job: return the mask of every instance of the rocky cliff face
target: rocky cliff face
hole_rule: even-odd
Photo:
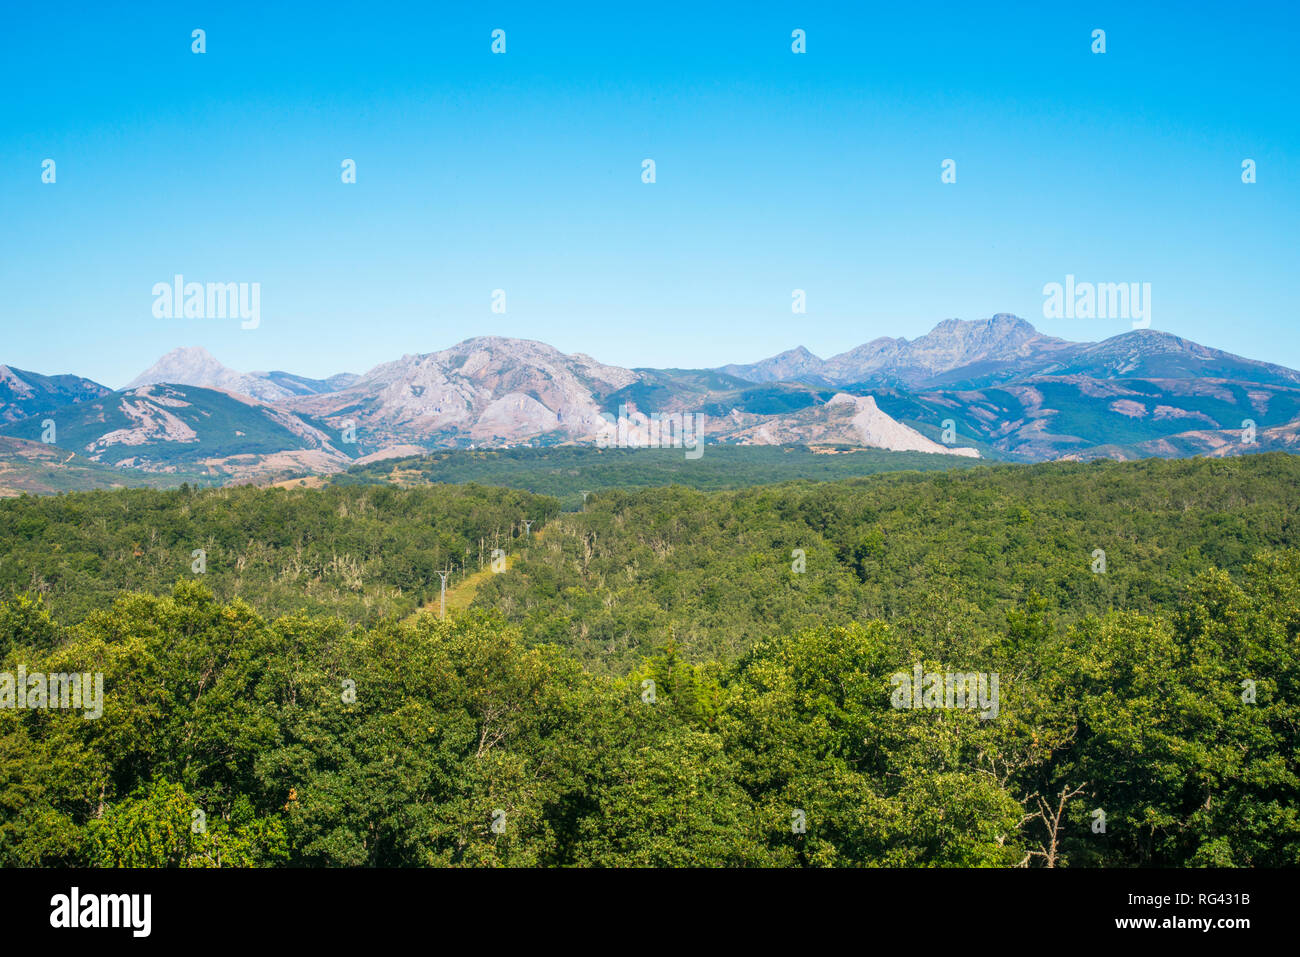
[[[942,322],[929,333],[915,340],[886,340],[880,349],[872,351],[869,345],[833,358],[828,365],[840,382],[893,382],[912,387],[934,383],[961,369],[965,374],[1020,371],[1051,360],[1056,354],[1074,344],[1038,333],[1030,323],[1009,314],[1000,314],[986,320],[969,322],[953,319]]]
[[[823,405],[807,408],[791,414],[765,417],[754,424],[728,431],[724,422],[716,429],[727,441],[742,444],[852,445],[893,450],[980,457],[974,448],[942,445],[927,438],[917,431],[899,422],[881,410],[873,397],[838,393]]]
[[[367,372],[352,386],[332,395],[294,399],[285,405],[337,425],[350,418],[374,441],[412,440],[448,444],[470,441],[518,442],[557,432],[564,441],[593,435],[601,423],[599,398],[639,380],[637,372],[602,364],[583,354],[566,355],[541,342],[497,337],[478,337],[439,352],[422,355],[408,355]]]

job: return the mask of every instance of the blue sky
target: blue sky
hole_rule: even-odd
[[[1152,283],[1152,327],[1249,356],[1300,367],[1300,326],[1294,286],[1300,273],[1300,120],[1296,104],[1300,15],[1294,5],[1043,3],[873,5],[741,4],[251,4],[10,4],[0,31],[0,362],[47,374],[77,372],[117,388],[170,348],[200,344],[236,370],[281,369],[323,377],[488,334],[533,338],[625,366],[706,366],[755,360],[801,343],[825,357],[881,335],[920,336],[940,320],[1016,312],[1050,335],[1093,341],[1130,329],[1127,320],[1042,319],[1044,283],[1078,280]],[[181,273],[190,281],[261,283],[261,326],[243,331],[236,320],[154,318],[152,287]],[[807,290],[807,314],[791,314],[792,289]],[[957,160],[957,183],[940,183],[941,161]],[[340,183],[343,159],[357,161],[357,184]],[[1256,160],[1258,183],[1241,183],[1242,159]],[[806,30],[807,54],[790,52],[793,29]],[[192,29],[206,30],[207,53],[191,53]],[[1106,30],[1107,53],[1090,52],[1093,29]],[[491,312],[492,290],[506,290],[506,314]],[[56,160],[57,182],[41,183],[43,159]],[[657,182],[641,182],[642,159],[655,159]],[[495,28],[506,30],[506,54],[490,52]]]

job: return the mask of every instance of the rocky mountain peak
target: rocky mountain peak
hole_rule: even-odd
[[[179,347],[160,357],[156,362],[124,387],[129,390],[148,385],[163,383],[213,388],[250,395],[256,398],[270,400],[282,397],[277,390],[260,395],[246,390],[257,386],[256,381],[225,366],[201,346]]]

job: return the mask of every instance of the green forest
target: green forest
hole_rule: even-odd
[[[732,489],[797,480],[826,481],[901,471],[936,471],[980,465],[979,459],[917,452],[897,452],[868,448],[828,448],[818,452],[806,446],[743,446],[709,445],[699,459],[687,460],[682,448],[601,448],[582,446],[444,451],[430,455],[386,460],[354,467],[331,478],[333,485],[475,483],[523,489],[559,498],[565,510],[577,510],[584,502],[583,492],[676,485],[703,490]]]
[[[762,469],[718,487],[602,487],[580,468],[524,461],[548,483],[454,484],[447,462],[405,463],[402,488],[362,475],[321,488],[122,490],[0,501],[0,674],[103,674],[102,715],[55,707],[0,706],[0,866],[990,866],[994,867],[1297,866],[1300,848],[1300,458],[1265,453],[1235,459],[1002,465],[771,484]],[[900,674],[996,676],[993,711],[899,697]],[[440,571],[448,576],[448,614],[439,617]]]
[[[541,524],[560,510],[557,501],[518,491],[466,485],[403,490],[384,486],[333,487],[317,490],[241,487],[198,491],[185,486],[172,492],[134,489],[0,500],[0,598],[38,594],[62,622],[79,622],[90,610],[108,607],[121,591],[167,592],[178,579],[200,578],[219,599],[241,598],[264,614],[329,613],[355,623],[411,613],[439,589],[438,571],[449,571],[450,583],[481,567],[494,548],[506,549],[515,537],[526,535],[525,521]],[[196,551],[202,551],[202,572],[195,571]]]

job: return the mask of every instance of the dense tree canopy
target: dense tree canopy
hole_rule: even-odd
[[[11,565],[56,543],[81,556],[37,589],[0,600],[0,681],[4,675],[103,674],[102,715],[0,702],[0,865],[179,866],[1172,866],[1300,865],[1300,553],[1294,543],[1294,460],[1262,455],[1249,464],[1208,462],[983,470],[706,494],[678,489],[599,495],[584,512],[555,517],[553,501],[484,488],[304,490],[281,512],[283,492],[123,492],[8,503],[0,509]],[[404,568],[435,512],[449,528],[432,536],[450,554],[499,521],[505,535],[522,510],[548,520],[511,544],[513,563],[503,575],[468,568],[477,607],[442,618],[400,603],[359,615],[354,597],[276,578],[189,576],[165,589],[121,555],[121,521],[132,541],[157,527],[159,554],[182,550],[188,527],[178,509],[202,516],[217,552],[272,541],[268,569],[299,548],[314,556],[375,533],[391,545],[368,550],[370,576]],[[996,708],[933,706],[899,692],[900,675],[996,675]],[[98,544],[77,532],[101,513],[115,515]],[[79,604],[75,568],[104,575]],[[343,510],[367,523],[361,533],[336,520]],[[1091,569],[1093,547],[1106,548],[1106,571]],[[806,570],[793,570],[793,548],[806,550]]]
[[[985,669],[1001,674],[1000,714],[990,721],[969,710],[893,708],[889,675],[912,668],[912,651],[885,622],[820,627],[758,644],[731,665],[694,665],[670,649],[621,679],[591,674],[554,646],[527,647],[517,627],[481,613],[362,627],[305,615],[266,621],[241,602],[219,604],[200,584],[182,583],[170,597],[130,595],[63,632],[54,649],[21,634],[2,660],[4,671],[102,671],[105,685],[103,717],[89,721],[76,711],[0,709],[0,861],[7,864],[176,865],[1008,865],[1035,861],[1048,836],[1037,798],[1070,793],[1052,849],[1057,864],[1300,865],[1297,700],[1300,552],[1261,555],[1238,584],[1214,570],[1197,578],[1169,618],[1115,611],[1033,644],[1012,626],[988,644],[922,663],[929,671]],[[1107,814],[1104,835],[1089,828],[1096,808]],[[1255,701],[1242,701],[1246,679],[1256,683]]]
[[[514,574],[495,576],[477,593],[480,606],[500,611],[536,640],[554,642],[572,650],[589,668],[621,674],[672,640],[691,660],[729,660],[758,640],[825,624],[887,620],[920,653],[952,648],[954,642],[984,640],[1037,595],[1061,626],[1114,609],[1153,613],[1169,609],[1191,576],[1212,565],[1236,574],[1258,550],[1300,545],[1300,457],[1272,454],[1222,461],[1194,460],[994,467],[928,475],[887,475],[836,483],[800,483],[715,493],[672,488],[590,495],[584,512],[557,517]]]
[[[44,594],[50,607],[68,621],[78,621],[91,609],[107,607],[121,589],[166,593],[178,579],[200,579],[222,599],[239,597],[268,614],[326,611],[356,622],[409,613],[438,594],[437,570],[453,569],[453,582],[489,562],[492,548],[512,550],[513,540],[525,534],[524,520],[541,523],[558,511],[558,501],[524,492],[469,485],[401,489],[383,486],[326,488],[321,490],[241,487],[198,491],[126,490],[0,500],[0,598],[33,592]],[[194,552],[202,550],[201,567]]]

